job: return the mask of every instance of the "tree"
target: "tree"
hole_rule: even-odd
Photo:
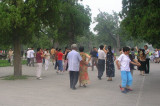
[[[159,0],[123,0],[122,5],[123,3],[122,12],[120,14],[121,17],[123,21],[122,20],[122,25],[123,25],[126,31],[128,31],[129,35],[135,38],[142,39],[154,45],[160,45],[160,20],[160,15],[159,17],[160,11],[160,6],[159,8],[160,3]]]
[[[118,14],[115,12],[112,13],[114,14],[109,14],[105,12],[101,12],[100,10],[100,12],[95,19],[95,22],[97,22],[97,24],[94,29],[94,30],[99,33],[97,34],[98,36],[97,38],[101,44],[105,44],[113,46],[117,48],[120,48],[120,43],[119,32],[120,28],[119,23],[120,23]]]
[[[78,3],[77,0],[68,0],[64,2],[63,2],[61,6],[62,8],[60,10],[60,22],[57,28],[57,34],[61,36],[57,36],[56,38],[58,41],[58,42],[71,44],[76,43],[76,38],[77,36],[81,36],[84,35],[84,32],[89,29],[90,24],[91,20],[91,17],[90,8],[88,7],[85,8],[82,4]]]
[[[0,3],[0,24],[1,22],[0,31],[0,40],[1,44],[9,44],[13,45],[14,49],[14,75],[17,76],[21,76],[22,74],[21,58],[20,54],[21,44],[25,44],[31,40],[33,36],[38,36],[40,32],[42,26],[56,26],[57,21],[58,22],[59,16],[58,14],[59,0],[1,0]]]

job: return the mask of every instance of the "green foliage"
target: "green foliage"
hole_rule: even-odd
[[[122,19],[123,19],[122,24],[129,35],[135,38],[142,39],[156,46],[156,45],[160,45],[160,20],[159,22],[160,16],[160,10],[159,6],[160,4],[159,0],[123,0],[123,6],[122,11],[120,15]]]
[[[11,66],[11,64],[7,61],[9,60],[0,60],[0,67],[4,67]],[[27,61],[26,60],[22,60],[22,65],[26,65]]]
[[[2,77],[3,80],[23,80],[28,79],[28,76],[25,75],[21,76],[15,76],[12,75],[8,76]]]
[[[117,13],[113,12],[113,14],[109,14],[105,12],[100,12],[95,19],[95,21],[97,24],[94,29],[98,34],[96,35],[98,35],[97,39],[100,45],[101,44],[105,44],[110,45],[114,47],[118,47],[119,43],[118,39],[117,39],[119,36],[119,32],[120,28],[119,23],[119,17]]]

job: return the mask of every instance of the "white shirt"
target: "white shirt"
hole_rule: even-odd
[[[155,53],[155,57],[159,57],[159,52],[157,50]]]
[[[67,57],[68,61],[68,70],[71,71],[79,71],[80,63],[80,62],[82,59],[82,58],[78,52],[74,50],[72,50],[72,51],[68,53]]]
[[[28,50],[27,53],[27,58],[30,58],[30,50]]]
[[[34,58],[34,52],[35,54],[34,50],[30,50],[30,58]]]
[[[131,61],[129,57],[130,56],[124,55],[126,54],[121,54],[119,58],[117,59],[120,63],[121,72],[122,71],[130,71],[130,61]]]
[[[99,50],[98,53],[98,59],[102,59],[105,60],[106,58],[106,54],[103,50]]]
[[[150,51],[149,50],[148,48],[147,50],[145,50],[146,55],[147,54],[146,56],[146,58],[149,58],[149,52],[148,54],[147,53],[148,52]]]

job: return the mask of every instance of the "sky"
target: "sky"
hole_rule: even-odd
[[[97,9],[99,9],[103,12],[107,12],[111,14],[113,12],[111,11],[120,12],[122,8],[122,0],[83,0],[82,3],[82,4],[87,5],[91,8],[92,18],[92,22],[93,20],[93,18],[97,16],[99,12],[99,10]],[[94,24],[92,23],[90,27],[93,32],[93,29],[96,24]]]

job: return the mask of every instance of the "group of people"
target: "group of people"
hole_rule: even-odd
[[[133,70],[136,70],[134,66],[138,66],[138,70],[140,70],[140,75],[144,76],[144,74],[149,74],[149,52],[150,52],[147,45],[144,46],[144,49],[132,48],[130,53],[130,48],[128,47],[123,47],[120,51],[120,55],[118,59],[116,60],[116,57],[113,52],[111,46],[106,47],[106,45],[100,45],[99,50],[95,47],[93,47],[93,49],[90,53],[90,55],[84,52],[84,47],[82,46],[79,47],[79,51],[76,44],[72,44],[70,49],[69,50],[67,46],[64,52],[59,48],[54,49],[53,47],[51,50],[47,49],[42,50],[41,48],[37,48],[37,52],[35,54],[34,48],[28,48],[27,55],[27,65],[30,66],[34,66],[34,57],[36,60],[37,64],[37,68],[36,75],[37,79],[42,79],[41,76],[43,63],[45,66],[45,70],[47,70],[51,60],[56,70],[57,74],[61,74],[62,72],[69,71],[70,81],[70,88],[74,90],[76,89],[76,85],[79,79],[79,86],[82,87],[86,87],[87,84],[91,82],[89,80],[88,69],[89,65],[91,60],[92,60],[92,71],[94,71],[94,67],[95,65],[98,71],[98,75],[97,76],[99,80],[101,80],[104,73],[106,67],[106,77],[108,77],[107,81],[112,81],[112,78],[115,77],[115,70],[114,61],[116,61],[117,69],[121,70],[121,78],[122,82],[120,86],[122,93],[126,93],[133,90],[129,87],[131,87],[132,83]],[[136,56],[135,49],[139,52]],[[137,59],[135,58],[137,55]]]

